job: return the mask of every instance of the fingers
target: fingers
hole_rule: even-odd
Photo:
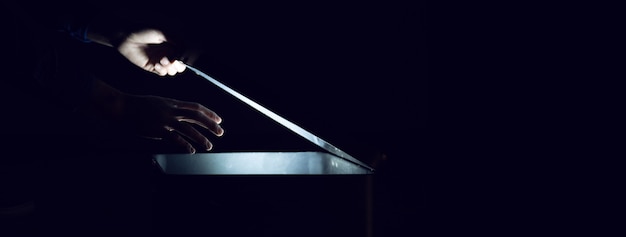
[[[155,64],[154,68],[154,72],[160,76],[165,76],[167,73],[167,69],[160,64]]]
[[[175,67],[170,61],[167,57],[163,57],[160,61],[160,64],[163,66],[164,70],[168,75],[173,76],[177,73],[177,71]]]
[[[197,144],[201,144],[205,147],[203,148],[208,151],[212,149],[212,145],[208,139],[206,137],[191,126],[185,123],[179,122],[177,123],[176,123],[171,126],[174,130],[183,135],[189,139],[197,143]]]
[[[167,57],[163,57],[159,62],[155,64],[154,68],[154,72],[161,76],[170,75],[168,76],[173,76],[177,74],[177,73],[181,73],[186,69],[186,65],[185,65],[181,62],[177,60],[171,62]]]
[[[211,110],[198,103],[193,102],[177,101],[175,106],[180,109],[179,114],[182,116],[196,120],[202,123],[208,124],[213,123],[219,124],[223,121],[221,117]]]
[[[210,131],[215,135],[218,136],[218,137],[223,135],[224,134],[224,130],[221,127],[221,126],[216,123],[208,123],[210,124],[200,122],[196,120],[187,118],[179,118],[178,121],[183,122],[192,123],[200,126]]]
[[[185,147],[189,153],[194,154],[196,151],[194,147],[186,140],[180,135],[177,133],[172,131],[175,129],[167,127],[169,128],[166,128],[171,131],[165,134],[169,139],[173,141],[177,144],[182,147]]]
[[[155,63],[154,69],[155,73],[156,73],[161,76],[169,75],[172,76],[176,74],[176,72],[174,66],[172,65],[167,57],[163,57],[158,63]]]
[[[198,144],[202,144],[204,149],[208,151],[212,149],[213,145],[205,136],[188,123],[196,124],[197,125],[212,132],[215,136],[223,136],[224,131],[219,124],[223,121],[216,113],[200,104],[199,103],[182,101],[175,101],[174,107],[176,107],[175,116],[176,120],[167,127],[172,131],[179,133]],[[186,145],[180,142],[182,145]]]
[[[224,131],[219,124],[215,120],[210,118],[203,113],[198,111],[190,110],[182,110],[179,112],[179,116],[177,116],[177,120],[180,121],[191,123],[198,125],[210,131],[217,136],[222,136],[224,133]]]
[[[224,131],[219,124],[223,121],[216,113],[196,102],[190,102],[164,98],[154,97],[159,99],[155,100],[166,103],[167,107],[166,112],[160,121],[162,121],[160,128],[163,129],[158,134],[162,132],[167,133],[159,137],[167,138],[179,146],[186,147],[190,153],[196,153],[195,147],[208,151],[212,149],[213,145],[205,135],[198,130],[193,124],[197,125],[212,132],[215,136],[222,136]]]
[[[182,73],[186,68],[186,65],[180,61],[179,60],[175,60],[173,64],[175,68],[178,73]]]
[[[187,67],[180,61],[170,59],[177,58],[181,51],[180,46],[170,42],[162,31],[155,29],[146,29],[134,32],[126,37],[123,42],[119,45],[118,50],[133,63],[147,70],[162,76],[168,75],[173,76],[184,71]]]
[[[196,150],[193,145],[184,138],[185,137],[197,144],[201,144],[206,151],[210,151],[213,147],[213,145],[204,135],[188,124],[182,122],[186,120],[179,120],[181,121],[174,122],[169,126],[165,126],[166,130],[168,131],[166,137],[168,137],[177,144],[182,147],[185,147],[189,153],[194,154]],[[223,129],[221,133],[223,134]]]

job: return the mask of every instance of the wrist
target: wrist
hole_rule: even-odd
[[[112,27],[99,24],[94,24],[87,30],[86,34],[86,38],[91,41],[110,47],[117,47],[122,40],[126,37],[128,33],[123,30],[119,29],[113,29]]]
[[[86,32],[86,38],[97,43],[107,46],[112,47],[117,47],[132,31],[133,25],[131,20],[127,19],[122,13],[117,12],[113,12],[106,15],[102,15],[95,17],[93,21],[89,24],[88,30]],[[112,14],[117,15],[114,17],[109,16]]]

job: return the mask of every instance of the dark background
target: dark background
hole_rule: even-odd
[[[202,46],[204,50],[194,65],[222,82],[286,118],[340,147],[350,146],[352,142],[376,145],[385,150],[385,140],[403,137],[405,141],[418,137],[427,126],[426,36],[422,16],[423,6],[401,2],[374,3],[350,1],[308,3],[235,1],[229,3],[209,2],[201,7],[190,4],[181,4],[165,9],[154,7],[154,11],[172,19],[167,25],[182,33],[184,38]],[[178,80],[156,80],[152,77],[131,86],[126,90],[138,89],[137,93],[155,93],[203,103],[224,117],[224,127],[228,134],[240,132],[273,133],[275,128],[266,124],[256,125],[258,119],[249,119],[245,112],[246,106],[232,105],[210,84],[195,76],[184,75]]]
[[[428,43],[424,15],[426,5],[399,1],[381,3],[352,1],[301,3],[278,1],[263,3],[252,1],[208,2],[201,6],[193,3],[180,3],[166,7],[141,2],[122,5],[125,12],[140,11],[139,20],[155,18],[160,20],[147,20],[163,27],[184,45],[202,48],[197,51],[200,56],[191,64],[251,99],[355,156],[367,160],[370,153],[412,150],[422,145],[419,141],[428,136],[428,90],[427,59]],[[240,139],[267,136],[278,133],[284,134],[284,129],[190,71],[173,78],[156,76],[140,70],[109,48],[93,44],[74,44],[70,42],[66,50],[76,50],[78,58],[87,56],[87,67],[101,79],[123,91],[136,94],[152,94],[201,103],[224,117],[225,137],[212,139],[218,150],[292,149],[289,144],[282,148],[278,144],[301,139],[294,136],[286,140],[279,135],[272,139],[259,139],[243,145]],[[110,4],[102,7],[101,12],[113,9],[118,5]],[[284,139],[274,144],[254,145],[269,142],[275,139]],[[401,158],[405,162],[411,162],[415,159]]]
[[[374,230],[378,236],[393,236],[408,232],[418,233],[427,229],[428,204],[426,188],[432,149],[427,109],[427,59],[428,41],[424,17],[424,5],[393,1],[385,2],[333,1],[311,2],[247,2],[216,2],[195,8],[183,5],[185,15],[174,19],[186,23],[185,28],[206,46],[204,55],[194,64],[200,69],[255,101],[367,163],[372,164],[384,155],[387,160],[378,166]],[[224,117],[225,137],[213,139],[216,151],[249,150],[300,150],[313,149],[308,143],[221,92],[212,85],[193,75],[184,75],[180,78],[172,80],[156,78],[163,87],[155,87],[154,92],[202,103]],[[156,85],[147,81],[143,86]],[[319,219],[330,218],[320,214]]]
[[[227,85],[377,169],[374,184],[374,229],[377,236],[395,236],[405,231],[419,232],[425,218],[428,195],[426,189],[432,148],[431,129],[428,117],[428,38],[424,16],[427,6],[406,1],[366,2],[357,1],[273,2],[241,1],[213,1],[200,4],[179,2],[168,5],[125,4],[124,8],[155,12],[153,16],[183,39],[202,47],[202,54],[193,65]],[[214,144],[214,152],[243,151],[276,151],[315,150],[314,146],[224,93],[188,70],[175,78],[163,78],[144,72],[127,62],[113,50],[100,45],[77,43],[67,48],[89,58],[89,65],[101,79],[128,93],[157,95],[198,102],[215,111],[223,118],[224,137],[208,137]],[[97,120],[87,122],[92,140],[79,149],[58,140],[46,145],[62,154],[79,153],[106,160],[137,154],[141,155],[166,151],[170,151],[167,144],[128,137]],[[132,162],[120,171],[111,163],[100,165],[95,161],[87,162],[95,171],[95,184],[111,183],[120,184],[133,175],[133,167],[145,172],[142,161]],[[72,180],[78,174],[90,173],[83,170],[84,160],[72,166],[50,166],[63,169],[49,173],[68,173],[57,180]],[[77,141],[56,133],[60,140]],[[109,187],[103,189],[115,193],[118,189]],[[124,175],[106,175],[109,171]],[[121,190],[129,191],[132,183]],[[60,189],[73,193],[72,188]]]

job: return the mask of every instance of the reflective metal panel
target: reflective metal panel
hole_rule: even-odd
[[[155,155],[154,159],[164,173],[168,174],[185,175],[287,175],[291,174],[300,175],[347,174],[371,174],[371,171],[363,167],[328,153],[320,152],[225,152],[223,153],[176,154],[159,154]]]
[[[351,161],[369,169],[372,171],[374,170],[366,164],[353,157],[331,144],[297,125],[262,106],[225,85],[194,67],[187,65],[189,69],[235,97],[280,124],[316,145],[335,155]]]

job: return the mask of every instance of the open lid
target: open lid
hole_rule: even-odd
[[[187,68],[240,101],[284,127],[303,138],[310,143],[321,149],[321,151],[311,151],[305,152],[301,151],[257,152],[216,152],[192,155],[174,154],[159,154],[154,157],[165,173],[191,174],[224,174],[228,173],[241,174],[246,169],[248,174],[337,174],[341,173],[348,174],[362,174],[373,173],[374,169],[326,141],[264,107],[218,81],[194,67],[187,65]],[[262,164],[252,168],[249,164]],[[296,169],[297,164],[303,166]],[[203,167],[208,165],[216,167]],[[233,165],[242,167],[233,167]]]

